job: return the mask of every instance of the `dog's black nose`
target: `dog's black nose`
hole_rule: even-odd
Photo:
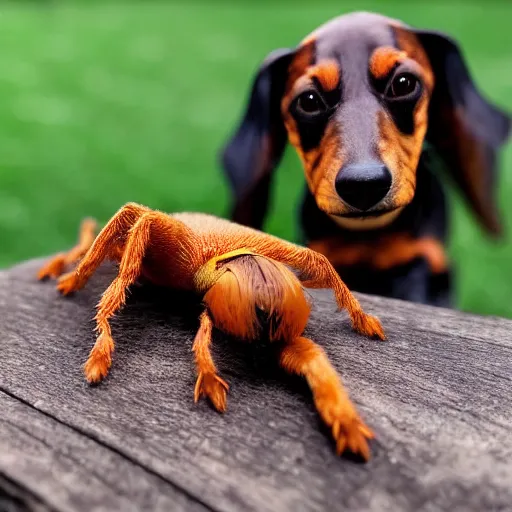
[[[343,167],[339,172],[335,180],[335,187],[338,194],[347,204],[359,210],[366,211],[383,199],[386,195],[391,187],[392,181],[392,177],[390,172],[386,166],[374,163],[368,164],[354,164]]]

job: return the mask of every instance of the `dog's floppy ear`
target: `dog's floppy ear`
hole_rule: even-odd
[[[509,136],[511,120],[508,115],[483,97],[472,78],[458,44],[447,35],[437,32],[416,30],[415,33],[427,54],[433,69],[435,83],[429,111],[429,124],[426,138],[437,151],[484,227],[492,234],[501,234],[500,214],[496,203],[495,190],[497,178],[498,152]]]
[[[295,52],[289,49],[279,49],[269,54],[260,67],[254,81],[246,110],[237,129],[221,152],[221,163],[228,177],[236,201],[230,217],[236,222],[260,229],[268,209],[272,172],[277,166],[283,154],[288,139],[281,115],[280,104],[284,91],[288,66]]]

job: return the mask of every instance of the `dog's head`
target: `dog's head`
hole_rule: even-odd
[[[297,48],[273,51],[262,64],[254,81],[247,109],[237,130],[223,151],[223,165],[231,181],[237,200],[234,219],[260,228],[266,211],[272,172],[278,164],[288,140],[294,146],[303,164],[307,183],[319,208],[345,227],[353,229],[375,228],[390,223],[414,197],[416,185],[416,170],[422,149],[427,141],[438,152],[484,225],[490,232],[500,232],[500,222],[494,198],[494,183],[496,152],[509,134],[510,118],[487,101],[477,90],[455,41],[439,33],[412,29],[395,20],[371,13],[353,13],[332,20],[312,33]]]

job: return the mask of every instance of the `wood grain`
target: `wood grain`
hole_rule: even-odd
[[[94,341],[93,322],[94,306],[115,270],[105,265],[83,291],[68,299],[59,296],[51,283],[38,283],[34,276],[41,261],[31,261],[0,273],[0,510],[115,511],[147,510],[286,511],[290,510],[453,511],[512,510],[512,322],[374,297],[359,296],[366,309],[382,318],[390,340],[385,343],[373,342],[351,332],[345,313],[337,313],[329,291],[312,292],[315,307],[307,334],[322,345],[341,374],[362,415],[378,436],[372,446],[373,458],[367,465],[336,456],[328,434],[321,426],[306,386],[300,379],[283,376],[265,343],[246,345],[215,334],[215,355],[221,375],[231,384],[226,415],[218,415],[204,402],[193,404],[194,373],[191,346],[197,323],[197,304],[192,298],[148,287],[134,288],[127,307],[113,320],[113,333],[117,344],[112,372],[103,384],[90,388],[83,379],[82,366]]]

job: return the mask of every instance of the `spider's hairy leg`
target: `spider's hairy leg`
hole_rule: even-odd
[[[340,309],[346,308],[352,322],[353,328],[358,332],[367,336],[373,337],[377,337],[383,341],[386,337],[383,328],[379,319],[364,312],[359,302],[356,298],[350,291],[334,268],[326,257],[313,251],[308,250],[308,258],[310,262],[306,271],[307,277],[303,281],[303,286],[311,288],[332,288],[337,302]]]
[[[106,258],[113,257],[117,254],[122,255],[121,247],[125,242],[129,231],[141,215],[151,210],[135,203],[128,203],[119,210],[105,226],[98,235],[74,271],[64,274],[58,281],[57,287],[59,291],[65,295],[81,289],[92,275]]]
[[[350,400],[336,371],[331,364],[322,348],[306,337],[299,337],[284,343],[279,356],[280,365],[289,373],[304,376],[312,392],[315,405],[319,414],[326,425],[330,428],[336,444],[337,453],[341,455],[346,450],[360,455],[367,461],[370,457],[370,453],[367,440],[374,437],[372,432],[365,424],[358,414],[353,404]]]
[[[153,229],[158,228],[158,224],[161,220],[161,215],[155,212],[149,212],[141,215],[130,231],[124,252],[121,260],[118,274],[103,294],[97,307],[96,322],[96,329],[98,333],[98,338],[90,353],[89,357],[84,367],[86,378],[90,383],[97,382],[106,376],[111,365],[114,342],[112,338],[109,320],[125,303],[127,288],[134,283],[141,273],[143,259],[150,241]]]
[[[270,245],[266,249],[266,254],[271,257],[294,268],[300,272],[300,279],[305,287],[314,288],[332,288],[337,302],[340,309],[346,308],[352,322],[353,328],[359,333],[384,340],[385,336],[381,323],[377,318],[365,313],[359,302],[350,291],[329,261],[325,256],[312,250],[283,241],[279,241]]]
[[[70,250],[56,255],[41,268],[37,275],[39,280],[50,278],[57,278],[62,274],[66,266],[78,262],[86,253],[93,243],[96,235],[97,223],[93,218],[85,218],[81,223],[78,240],[77,244]]]
[[[202,395],[208,397],[215,409],[219,412],[224,412],[226,409],[226,393],[229,388],[227,383],[218,376],[216,367],[211,354],[210,347],[212,333],[213,323],[207,311],[204,311],[200,317],[200,326],[195,338],[192,349],[195,355],[195,361],[198,375],[194,392],[194,401],[197,402]]]

